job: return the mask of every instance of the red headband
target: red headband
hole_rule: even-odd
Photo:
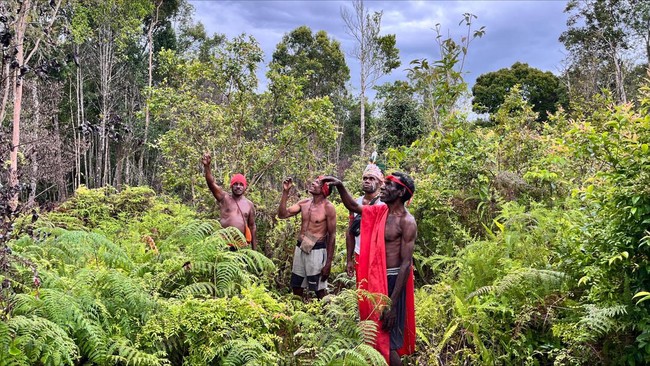
[[[235,183],[239,183],[243,184],[244,188],[247,188],[247,183],[246,179],[244,175],[237,173],[239,174],[236,174],[231,177],[230,186],[231,188]]]
[[[326,183],[322,182],[322,179],[326,177],[324,176],[320,176],[317,178],[320,182],[321,180],[321,190],[324,196],[327,197],[329,196],[330,192],[330,186]]]
[[[403,183],[400,179],[392,175],[389,175],[384,178],[387,180],[389,180],[393,182],[398,184],[406,189],[411,195],[408,202],[407,201],[407,205],[409,205],[413,197],[413,193],[410,188]]]

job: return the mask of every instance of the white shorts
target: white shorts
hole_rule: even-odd
[[[326,248],[312,249],[310,254],[306,254],[296,245],[293,258],[291,284],[292,288],[307,288],[314,291],[322,290],[327,288],[327,281],[322,281],[321,272],[326,263],[327,257],[327,252]]]

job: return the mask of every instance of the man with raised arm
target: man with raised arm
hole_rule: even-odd
[[[357,198],[356,202],[363,205],[381,204],[379,197],[380,189],[384,179],[383,174],[378,166],[371,162],[366,167],[362,176],[362,190],[365,194]],[[361,215],[351,212],[349,217],[350,221],[346,233],[346,256],[347,260],[346,271],[349,276],[352,277],[357,269],[358,258],[360,251],[360,225]]]
[[[244,196],[247,186],[246,178],[241,174],[236,174],[232,176],[230,181],[231,195],[224,191],[215,181],[211,173],[211,157],[209,153],[205,152],[202,158],[202,162],[204,169],[205,179],[210,190],[218,202],[220,207],[220,223],[223,228],[230,227],[235,227],[244,234],[247,244],[251,245],[252,249],[256,251],[257,245],[256,237],[255,208],[253,203]],[[237,244],[233,243],[228,245],[232,251],[237,250]]]
[[[359,304],[360,320],[373,320],[377,323],[379,331],[375,340],[375,348],[383,354],[390,366],[401,365],[400,355],[410,354],[414,352],[415,344],[415,325],[413,271],[412,264],[414,245],[417,234],[417,226],[414,218],[405,207],[405,202],[410,201],[415,189],[414,181],[404,173],[396,172],[384,178],[384,184],[380,192],[380,198],[385,205],[360,205],[347,191],[341,181],[334,177],[326,177],[321,180],[338,189],[344,204],[349,211],[362,214],[361,225],[361,244],[357,275],[360,289],[374,299],[360,299]],[[390,297],[390,304],[386,304],[385,296]],[[379,294],[378,298],[373,294]]]
[[[327,280],[330,274],[331,264],[333,258],[335,245],[336,213],[334,205],[326,199],[329,194],[329,186],[325,185],[317,178],[309,184],[308,191],[312,197],[302,200],[288,208],[286,206],[289,193],[294,184],[291,177],[283,181],[283,190],[278,212],[278,218],[285,219],[301,213],[301,228],[298,236],[297,245],[295,249],[292,267],[291,285],[294,294],[303,297],[305,287],[315,292],[318,298],[322,299],[326,294]]]

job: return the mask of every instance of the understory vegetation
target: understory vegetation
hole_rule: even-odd
[[[412,172],[418,187],[410,209],[419,224],[416,252],[418,352],[405,361],[421,365],[510,364],[514,365],[645,364],[650,361],[649,284],[648,268],[650,209],[649,195],[650,93],[643,87],[638,106],[602,100],[601,108],[570,114],[560,111],[543,127],[516,89],[510,94],[496,117],[500,123],[494,127],[476,127],[459,118],[407,147],[388,150],[387,167]],[[224,249],[228,243],[243,240],[239,231],[221,228],[210,210],[197,210],[145,187],[87,189],[81,186],[71,198],[52,212],[26,215],[14,223],[17,235],[2,253],[3,268],[0,333],[1,364],[256,365],[382,365],[385,360],[365,342],[375,331],[370,325],[357,322],[355,285],[343,272],[344,247],[338,244],[330,296],[323,301],[303,301],[291,295],[288,286],[290,256],[298,220],[269,222],[261,236],[265,253],[244,249],[233,253]],[[263,217],[272,216],[275,203],[260,196]],[[340,243],[347,211],[337,202]]]

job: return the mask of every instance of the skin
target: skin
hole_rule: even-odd
[[[316,179],[312,181],[308,188],[308,193],[312,195],[312,199],[305,199],[287,208],[286,205],[290,190],[294,186],[292,178],[286,178],[283,183],[283,188],[282,195],[278,211],[278,218],[285,219],[301,213],[301,227],[298,240],[303,240],[304,235],[308,233],[313,237],[322,238],[327,238],[326,250],[327,256],[325,265],[321,271],[322,280],[327,280],[330,274],[331,264],[333,258],[335,245],[336,215],[336,211],[334,205],[326,199],[321,190],[322,186],[320,180]],[[300,287],[295,287],[292,289],[294,294],[302,297],[304,294],[304,289]],[[325,289],[316,292],[318,298],[325,297]]]
[[[386,262],[387,268],[399,267],[399,272],[394,290],[390,295],[391,303],[396,303],[405,287],[411,267],[415,241],[417,234],[417,226],[414,218],[406,209],[402,198],[406,192],[406,188],[386,178],[380,192],[380,198],[388,207],[388,215],[385,225],[385,236]],[[336,187],[340,194],[342,201],[348,210],[355,213],[361,213],[362,208],[347,191],[339,179],[327,176],[322,180],[332,187]],[[396,326],[396,310],[392,307],[387,307],[382,314],[383,329],[389,331]],[[401,360],[396,350],[391,350],[390,357],[390,366],[402,365]]]
[[[362,204],[367,205],[376,197],[379,195],[382,182],[372,175],[364,175],[362,178],[362,189],[364,193]],[[355,244],[355,237],[348,231],[354,219],[352,212],[350,215],[350,220],[348,226],[348,230],[346,230],[346,259],[347,257],[346,270],[348,276],[353,277],[355,270],[354,250]]]
[[[232,185],[230,194],[225,192],[223,188],[217,185],[211,172],[211,155],[207,152],[204,153],[201,161],[203,165],[206,182],[215,199],[219,202],[220,210],[220,222],[222,227],[235,227],[244,234],[246,225],[247,224],[251,232],[252,237],[251,246],[253,250],[257,249],[256,229],[255,218],[255,208],[252,202],[244,196],[246,188],[243,184],[238,182]]]

